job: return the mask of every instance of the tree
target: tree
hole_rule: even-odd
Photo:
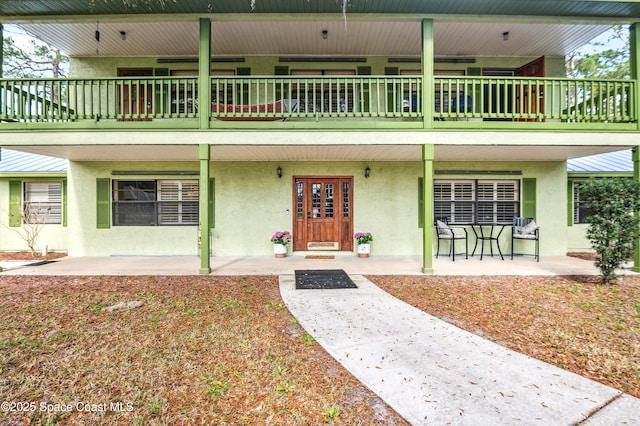
[[[577,50],[566,58],[566,72],[569,77],[579,78],[625,79],[630,77],[630,41],[628,28],[621,25],[613,27],[610,31],[606,42],[592,42],[584,48]]]
[[[635,213],[640,207],[640,183],[629,179],[592,179],[580,187],[580,194],[585,197],[585,207],[592,209],[593,214],[587,218],[588,225],[587,234],[593,248],[601,257],[595,263],[600,270],[603,283],[609,283],[616,280],[615,270],[620,267],[622,263],[633,256],[636,240],[639,234],[640,218]]]
[[[30,39],[25,43],[17,44],[13,37],[7,36],[3,42],[3,55],[4,59],[3,68],[3,77],[8,78],[28,78],[51,77],[55,78],[66,77],[68,73],[68,66],[69,58],[61,53],[58,49],[52,47],[41,41],[34,39]]]

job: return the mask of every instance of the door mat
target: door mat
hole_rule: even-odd
[[[306,254],[305,259],[333,259],[336,257],[332,255],[307,255]]]
[[[296,284],[296,289],[333,289],[356,288],[357,287],[344,270],[295,270]]]
[[[36,262],[32,263],[30,263],[26,266],[40,266],[57,262],[54,260],[45,260]]]

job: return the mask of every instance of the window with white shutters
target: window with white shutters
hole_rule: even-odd
[[[113,191],[113,220],[115,226],[145,226],[168,225],[197,225],[199,221],[199,180],[119,180],[114,182]]]
[[[434,217],[438,219],[445,219],[452,224],[487,223],[510,224],[515,216],[519,216],[519,182],[514,180],[461,180],[441,181],[434,181]]]
[[[24,187],[23,219],[26,223],[37,224],[62,224],[62,182],[25,182]]]
[[[158,182],[159,189],[158,196],[159,225],[173,225],[182,224],[197,225],[199,211],[198,202],[199,188],[197,180],[191,180],[187,181],[179,180],[162,180]]]

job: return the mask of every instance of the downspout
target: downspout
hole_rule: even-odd
[[[634,23],[629,27],[630,45],[630,59],[631,77],[635,82],[635,100],[634,105],[636,117],[640,114],[640,87],[639,83],[640,71],[640,23]],[[640,146],[633,147],[632,156],[634,166],[633,173],[633,178],[635,182],[640,182]],[[635,272],[640,272],[640,237],[635,240],[634,247],[634,263],[632,269]],[[637,128],[640,132],[640,119],[637,122]],[[635,212],[636,217],[640,216],[640,211]]]
[[[424,144],[422,150],[423,172],[423,215],[424,219],[423,228],[423,259],[422,272],[432,274],[433,270],[433,175],[434,144]],[[422,56],[421,60],[422,68],[422,78],[423,82],[421,94],[422,100],[423,126],[425,130],[433,128],[433,122],[435,106],[434,91],[434,54],[433,31],[433,20],[427,19],[422,20]]]

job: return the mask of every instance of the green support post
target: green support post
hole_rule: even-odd
[[[634,166],[633,171],[633,178],[636,182],[640,182],[640,147],[634,147],[632,151],[632,158]],[[640,237],[635,239],[634,250],[633,265],[632,270],[635,272],[640,272]],[[635,214],[636,216],[640,216],[640,212],[636,211]]]
[[[433,20],[427,19],[422,21],[422,55],[421,59],[422,69],[422,86],[421,95],[423,119],[423,126],[425,129],[432,128],[433,124],[435,105],[434,89],[435,85],[434,72],[434,53],[433,30]]]
[[[635,108],[635,112],[638,113],[640,106],[640,86],[639,82],[640,74],[640,23],[636,23],[629,26],[630,51],[630,63],[631,79],[635,80],[636,85],[635,88],[635,101],[633,107]],[[640,122],[638,122],[638,130],[640,130]]]
[[[199,274],[208,274],[211,272],[210,263],[210,225],[209,220],[210,164],[210,148],[208,144],[200,144],[199,149],[200,173],[199,196],[200,237],[200,262],[201,264]]]
[[[0,78],[3,78],[3,50],[4,49],[0,48]],[[0,47],[4,46],[3,26],[4,25],[0,24]]]
[[[200,108],[198,110],[200,121],[200,129],[208,129],[210,124],[211,108],[210,109],[211,99],[210,66],[211,62],[211,21],[207,18],[200,18],[199,46],[198,87],[198,96]]]
[[[635,80],[636,84],[635,99],[635,103],[634,107],[636,112],[639,111],[640,105],[640,85],[638,80],[640,77],[640,24],[636,23],[631,25],[629,29],[630,41],[630,58],[631,78]],[[640,182],[640,147],[634,147],[632,156],[634,167],[633,174],[633,178],[636,182]],[[640,238],[637,238],[635,242],[634,257],[634,264],[632,268],[633,272],[640,272]],[[636,215],[640,215],[640,212],[635,212]],[[640,123],[638,123],[638,128],[640,131]]]
[[[425,273],[433,274],[433,210],[433,171],[434,145],[423,145],[422,158],[423,156],[423,196],[424,202],[422,207],[424,220],[423,227],[423,263],[422,272]]]

